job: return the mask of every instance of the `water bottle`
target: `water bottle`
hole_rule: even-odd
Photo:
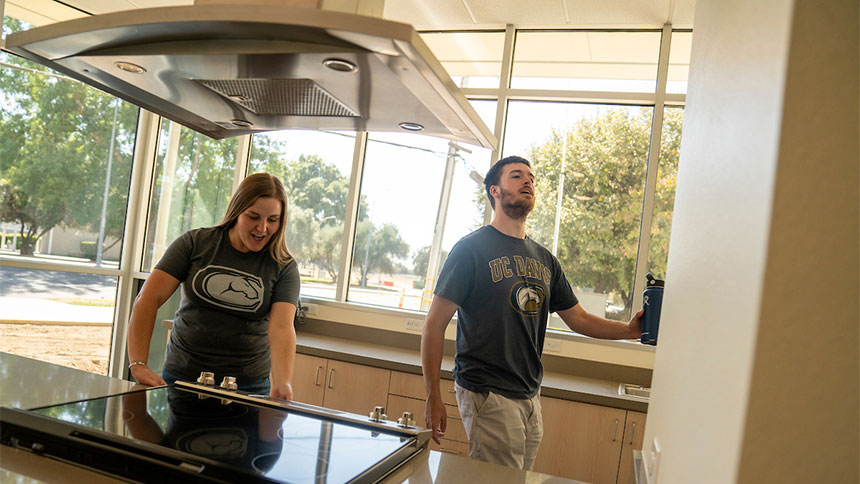
[[[642,324],[641,343],[656,346],[657,342],[660,315],[665,281],[654,278],[650,272],[646,274],[647,283],[643,295],[643,308],[645,311],[642,320]]]

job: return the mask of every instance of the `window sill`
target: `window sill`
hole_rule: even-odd
[[[319,320],[405,334],[420,336],[426,313],[419,311],[381,307],[351,302],[341,302],[318,298],[302,296],[302,304],[308,307],[306,318],[312,320]],[[574,333],[549,329],[545,340],[544,355],[556,357],[586,360],[652,370],[656,348],[631,340],[601,340]],[[456,341],[456,315],[444,334],[447,341]]]

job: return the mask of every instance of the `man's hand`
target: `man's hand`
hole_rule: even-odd
[[[444,437],[447,425],[447,415],[445,407],[440,395],[428,397],[425,407],[425,427],[433,431],[432,439],[438,444],[440,444],[440,438]]]
[[[285,383],[275,384],[273,381],[270,392],[271,397],[280,399],[285,400],[292,401],[293,397],[293,391],[290,383]]]
[[[136,381],[143,385],[150,386],[158,386],[165,385],[166,383],[161,376],[152,371],[147,365],[139,365],[132,366],[130,371]]]
[[[640,309],[633,317],[628,324],[629,339],[638,339],[641,337],[642,329],[642,320],[644,313],[644,309]]]

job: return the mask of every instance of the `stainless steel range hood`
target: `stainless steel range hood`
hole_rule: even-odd
[[[216,139],[269,130],[294,129],[386,131],[415,131],[494,149],[497,141],[411,26],[376,18],[317,9],[262,5],[199,5],[131,10],[66,21],[8,35],[5,49],[47,66]]]

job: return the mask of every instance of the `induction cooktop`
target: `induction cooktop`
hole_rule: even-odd
[[[3,408],[0,412],[0,443],[136,482],[257,482],[280,483],[362,483],[377,482],[427,447],[430,431],[416,427],[408,418],[400,423],[384,420],[379,409],[368,417],[294,402],[288,402],[202,384],[178,382],[174,385],[143,389],[115,395],[28,410]]]

